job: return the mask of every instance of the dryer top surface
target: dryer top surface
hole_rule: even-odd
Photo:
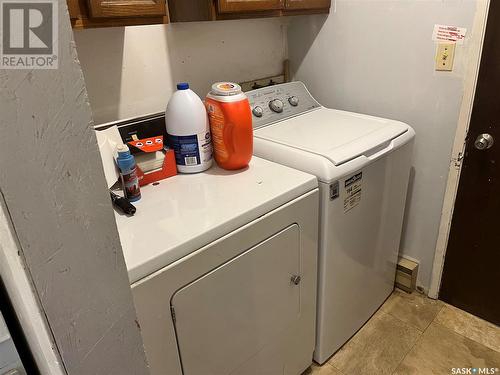
[[[142,196],[140,201],[133,203],[138,208],[134,217],[128,217],[115,212],[118,229],[131,284],[153,273],[267,213],[316,188],[318,184],[316,177],[254,156],[248,168],[236,171],[227,171],[215,166],[205,172],[194,174],[181,174],[161,181],[158,186],[149,185],[141,188]]]

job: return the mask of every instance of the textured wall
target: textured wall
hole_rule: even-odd
[[[104,122],[163,111],[178,81],[188,81],[195,92],[204,98],[213,82],[227,80],[239,82],[282,73],[282,62],[287,49],[282,28],[283,19],[270,19],[183,23],[75,31],[75,38],[96,123]]]
[[[70,375],[97,374],[148,374],[147,367],[139,330],[135,322],[136,318],[126,269],[94,134],[90,127],[91,113],[82,74],[74,45],[65,1],[59,3],[59,70],[0,70],[0,191],[3,195],[35,287],[46,315],[65,366]]]
[[[464,76],[471,49],[470,39],[477,0],[407,0],[403,1],[383,0],[335,0],[329,16],[300,17],[292,21],[288,32],[289,52],[294,78],[305,82],[315,97],[324,105],[329,107],[400,120],[411,125],[416,132],[412,171],[401,248],[401,253],[420,261],[419,282],[425,287],[429,286],[453,141],[463,94]],[[434,68],[435,44],[431,39],[434,24],[445,24],[466,27],[469,33],[463,45],[456,46],[454,72],[436,72]]]

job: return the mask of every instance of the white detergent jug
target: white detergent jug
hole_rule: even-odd
[[[195,173],[203,171],[211,167],[212,163],[212,148],[210,128],[207,113],[204,105],[200,98],[190,89],[188,83],[179,83],[177,86],[177,91],[173,94],[168,103],[165,114],[166,129],[168,136],[168,143],[173,149],[175,154],[177,169],[180,173]]]

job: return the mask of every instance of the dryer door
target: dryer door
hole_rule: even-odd
[[[269,373],[269,357],[275,349],[272,344],[297,321],[300,315],[300,280],[292,279],[300,274],[300,237],[298,225],[294,224],[248,250],[179,290],[173,297],[171,302],[175,312],[177,338],[184,375],[214,375],[254,373],[262,374]],[[278,364],[282,368],[273,370],[283,373],[283,366]]]

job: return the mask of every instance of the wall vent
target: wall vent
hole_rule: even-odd
[[[396,287],[397,287],[409,293],[410,293],[416,289],[416,284],[419,264],[417,262],[404,258],[399,258],[397,266],[395,282]]]

